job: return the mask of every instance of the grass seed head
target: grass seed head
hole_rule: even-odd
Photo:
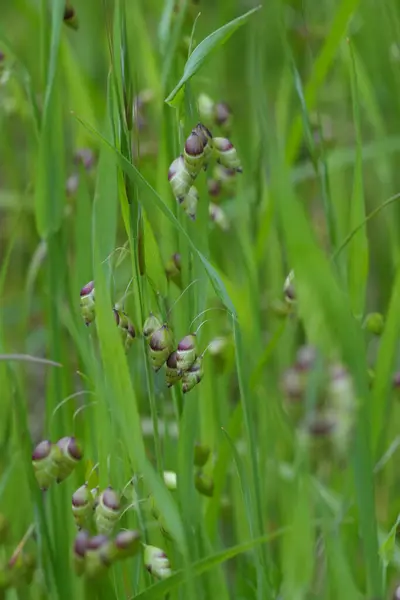
[[[203,135],[198,135],[196,132],[192,132],[187,139],[185,143],[183,155],[184,163],[186,171],[194,178],[199,174],[204,164],[205,155],[204,153],[205,143]]]
[[[207,94],[201,93],[198,98],[198,110],[201,121],[203,123],[208,127],[212,127],[214,120],[214,111],[215,103]]]
[[[62,456],[61,449],[56,445],[47,440],[44,440],[37,445],[32,454],[32,462],[38,484],[43,491],[47,490],[51,484],[58,478],[60,471],[60,461],[62,461]]]
[[[242,168],[236,149],[230,140],[226,138],[218,137],[213,137],[213,145],[214,151],[218,161],[226,168],[233,169],[237,172],[241,173],[243,169]]]
[[[183,373],[182,380],[182,387],[183,393],[187,393],[193,389],[202,380],[204,375],[203,364],[203,356],[199,356],[188,370]]]
[[[86,483],[74,492],[72,496],[72,512],[77,526],[82,529],[88,526],[92,520],[94,504],[94,498]]]
[[[143,334],[146,340],[149,340],[154,332],[159,329],[161,328],[162,324],[160,320],[152,313],[151,312],[149,316],[146,320],[143,326]]]
[[[177,475],[175,472],[171,471],[164,471],[163,474],[163,479],[166,486],[170,491],[175,491],[177,488]]]
[[[59,472],[57,478],[57,482],[60,483],[68,477],[79,462],[83,457],[83,452],[81,447],[75,437],[62,437],[57,443],[57,445],[61,451],[59,462]]]
[[[184,198],[180,203],[183,209],[186,214],[192,221],[196,221],[197,210],[197,206],[199,198],[198,192],[195,186],[191,186],[187,194]]]
[[[169,560],[166,554],[162,549],[149,545],[145,545],[144,554],[144,565],[148,572],[158,579],[165,579],[169,577],[172,573]]]
[[[212,497],[214,492],[214,483],[212,479],[204,473],[199,472],[195,476],[195,487],[199,493],[208,497]]]
[[[210,447],[200,443],[196,442],[194,448],[194,465],[201,468],[208,462],[211,452]]]
[[[228,218],[226,214],[222,208],[218,205],[214,203],[210,202],[209,205],[209,215],[211,220],[224,232],[229,231],[230,227],[230,223]]]
[[[214,107],[214,119],[216,124],[221,130],[225,135],[229,135],[231,130],[232,122],[232,112],[229,106],[226,102],[217,102]]]
[[[164,324],[151,335],[149,342],[150,361],[155,371],[158,371],[167,360],[172,351],[173,345],[173,338],[172,333],[167,324]]]
[[[374,313],[369,313],[366,317],[364,323],[364,328],[369,332],[377,336],[382,335],[384,328],[384,318],[382,314],[376,312]]]
[[[94,283],[95,282],[91,281],[82,288],[80,292],[80,308],[82,316],[87,326],[91,324],[95,318],[95,290]]]
[[[188,370],[193,364],[196,359],[197,354],[196,335],[194,334],[189,334],[182,338],[178,344],[176,352],[176,361],[178,372],[182,373]]]
[[[139,531],[133,530],[125,530],[118,533],[115,538],[113,543],[115,548],[115,558],[118,560],[133,556],[137,554],[140,548],[140,544],[141,536]]]
[[[118,520],[119,520],[121,512],[121,502],[119,494],[115,490],[110,487],[108,487],[100,493],[95,510],[95,521],[97,530],[99,534],[107,535],[111,535]]]
[[[173,351],[169,356],[166,362],[166,379],[167,387],[171,387],[175,384],[180,380],[182,375],[178,370],[177,365],[177,352]]]

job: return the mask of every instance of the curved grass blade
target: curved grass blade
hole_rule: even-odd
[[[282,528],[268,535],[262,536],[214,554],[198,561],[193,566],[193,571],[194,576],[199,576],[222,563],[227,561],[262,544],[267,543],[273,540],[287,532],[288,528]],[[135,596],[135,600],[155,600],[158,598],[162,598],[173,590],[179,587],[185,581],[185,572],[179,571],[167,579],[159,583],[153,585],[143,592]]]
[[[164,101],[172,106],[178,106],[182,98],[183,87],[200,68],[210,56],[212,52],[225,43],[237,29],[243,25],[251,15],[261,9],[261,4],[241,16],[231,21],[215,31],[202,41],[195,49],[189,57],[186,63],[182,77],[174,89]]]

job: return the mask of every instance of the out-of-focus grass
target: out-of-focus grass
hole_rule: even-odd
[[[273,599],[391,599],[400,562],[396,538],[399,486],[396,465],[400,416],[393,376],[399,367],[398,174],[396,167],[400,148],[398,86],[400,13],[396,1],[264,1],[225,44],[217,47],[174,99],[176,107],[164,102],[184,75],[191,37],[193,48],[219,28],[257,6],[252,2],[88,0],[75,6],[79,27],[75,31],[63,23],[64,1],[15,0],[1,3],[0,40],[0,229],[0,598],[68,598]],[[199,118],[198,96],[202,93],[230,105],[234,119],[229,134],[243,165],[233,196],[219,201],[231,225],[226,232],[208,218],[210,168],[196,180],[200,196],[197,221],[190,221],[173,197],[166,173]],[[175,574],[158,584],[144,569],[142,548],[135,556],[112,566],[101,579],[88,580],[74,573],[72,548],[77,531],[71,511],[71,496],[88,478],[90,487],[110,485],[124,494],[124,510],[117,529],[138,529],[142,542],[165,550]],[[167,389],[164,369],[153,373],[141,327],[151,310],[168,322],[177,341],[196,328],[199,351],[205,350],[203,380],[184,396],[179,385]],[[40,439],[56,440],[75,435],[84,447],[84,457],[67,479],[41,495],[32,469],[31,452]],[[194,443],[209,445],[213,455],[201,471],[214,482],[212,497],[201,495],[195,486]],[[15,549],[37,560],[31,579],[22,574],[7,589],[2,579],[10,576],[9,560]],[[86,328],[79,310],[80,289],[93,278],[96,286],[96,320]],[[135,327],[136,337],[125,355],[111,308],[122,305]],[[317,359],[300,373],[295,354],[306,344],[317,349]],[[282,288],[292,269],[297,302],[289,305]],[[93,164],[86,168],[73,157],[84,147],[93,151]],[[132,120],[133,99],[148,90],[149,98]],[[162,471],[177,472],[177,491],[168,490]],[[167,278],[172,254],[180,253],[180,272]],[[217,338],[225,341],[222,352],[209,343]],[[328,367],[342,365],[333,379]],[[63,366],[33,361],[42,357]],[[213,135],[224,135],[214,123]],[[10,528],[3,536],[3,518]]]

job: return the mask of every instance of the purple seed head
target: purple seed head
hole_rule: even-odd
[[[191,133],[187,139],[185,145],[185,152],[190,156],[195,156],[193,157],[199,156],[203,153],[205,144],[200,136],[195,133]]]
[[[195,334],[190,334],[186,336],[178,343],[178,350],[181,351],[187,351],[191,350],[195,348],[195,343],[196,337],[195,339]]]
[[[164,350],[169,343],[169,334],[168,325],[164,324],[152,334],[150,340],[149,344],[151,349],[155,351],[160,351]]]
[[[335,424],[333,420],[327,418],[322,416],[316,418],[308,424],[308,433],[314,437],[322,437],[330,434],[334,428]]]
[[[171,369],[176,369],[177,367],[177,353],[178,352],[174,351],[169,356],[167,360],[167,366]]]
[[[108,487],[103,491],[102,498],[102,502],[105,506],[111,510],[116,511],[116,512],[120,510],[120,499],[118,493],[110,487]]]
[[[72,496],[72,505],[75,507],[81,507],[86,505],[90,502],[91,498],[91,494],[86,483],[84,485],[77,489]]]
[[[231,143],[229,139],[225,138],[219,138],[218,143],[218,150],[222,152],[226,152],[232,149],[233,148],[233,144]]]
[[[182,155],[181,155],[173,161],[170,166],[168,172],[168,180],[170,181],[184,166],[184,160]]]
[[[86,170],[90,170],[93,166],[94,162],[94,154],[92,150],[88,148],[79,149],[75,152],[74,159],[75,164],[82,164]]]
[[[115,544],[118,549],[123,550],[130,548],[134,544],[138,542],[140,538],[140,534],[138,531],[128,530],[126,531],[122,531],[118,533],[115,539]]]
[[[231,117],[231,110],[228,104],[224,102],[220,102],[215,105],[215,119],[217,124],[219,125],[223,125],[227,123]]]
[[[91,281],[88,283],[81,289],[80,294],[81,297],[86,296],[92,293],[94,289],[94,281]]]
[[[316,357],[316,350],[313,346],[309,345],[303,345],[298,351],[296,355],[296,360],[295,367],[300,371],[308,371],[313,365],[315,361]]]
[[[32,460],[36,461],[41,460],[42,460],[48,457],[51,451],[52,445],[52,443],[48,440],[43,440],[37,445],[33,451],[32,456]]]
[[[172,256],[173,261],[175,265],[178,270],[181,270],[181,257],[180,253],[174,253]]]
[[[201,123],[198,123],[194,130],[192,130],[192,134],[197,135],[201,138],[204,147],[206,146],[213,137],[211,133],[207,127]]]
[[[207,183],[208,188],[208,192],[210,196],[215,197],[219,195],[221,191],[221,185],[219,181],[214,179],[209,179]]]
[[[57,445],[61,450],[69,455],[76,460],[81,460],[83,456],[82,449],[78,443],[75,437],[65,437],[58,440]]]
[[[90,550],[96,550],[103,546],[103,545],[109,541],[109,539],[106,535],[102,534],[100,534],[90,538],[87,543],[87,549]]]
[[[81,530],[77,535],[74,542],[74,552],[77,556],[82,557],[84,557],[87,549],[88,548],[88,544],[90,537],[88,532],[84,530]]]

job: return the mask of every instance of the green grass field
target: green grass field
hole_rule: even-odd
[[[400,519],[400,361],[400,8],[396,0],[264,0],[260,6],[249,0],[74,0],[0,0],[0,597],[9,600],[157,600],[390,600],[400,598],[400,547],[397,541]]]

